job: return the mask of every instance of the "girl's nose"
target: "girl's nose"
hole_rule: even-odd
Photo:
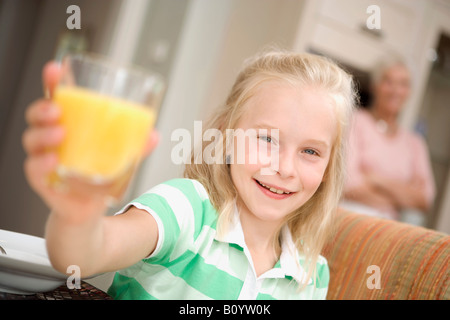
[[[285,179],[290,178],[295,176],[297,169],[297,165],[296,158],[294,152],[288,151],[287,150],[279,154],[278,168],[277,171],[281,178]]]

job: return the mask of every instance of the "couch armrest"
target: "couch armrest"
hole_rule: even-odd
[[[330,281],[327,299],[450,299],[449,278],[450,236],[431,230],[394,221],[376,218],[341,210],[337,216],[336,231],[331,240],[324,249],[323,254],[328,260],[330,271]],[[375,274],[379,269],[379,289],[373,286],[377,284]]]

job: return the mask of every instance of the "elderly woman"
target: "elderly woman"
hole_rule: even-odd
[[[365,110],[361,109],[355,113],[353,126],[350,136],[348,166],[348,174],[344,194],[345,199],[343,206],[354,211],[391,219],[401,220],[419,225],[424,225],[425,218],[424,214],[431,208],[435,192],[434,181],[430,165],[427,147],[423,139],[416,134],[400,127],[397,121],[402,108],[410,93],[410,74],[405,64],[398,60],[381,63],[373,75],[372,82],[373,101],[369,109]]]

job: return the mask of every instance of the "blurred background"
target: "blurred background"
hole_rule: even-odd
[[[100,53],[122,62],[136,64],[163,74],[168,86],[156,126],[162,137],[159,147],[142,166],[127,195],[127,200],[145,191],[153,185],[181,175],[183,168],[170,162],[170,153],[174,143],[170,141],[171,132],[178,128],[193,129],[194,120],[201,120],[224,100],[244,60],[260,50],[271,46],[298,51],[314,52],[334,59],[355,75],[364,107],[370,99],[369,79],[371,70],[380,58],[391,53],[401,56],[408,64],[412,75],[411,94],[400,116],[399,122],[404,127],[422,135],[427,144],[436,186],[436,195],[433,207],[429,210],[424,226],[450,234],[450,0],[154,0],[0,0],[0,205],[0,228],[43,237],[45,223],[49,210],[27,185],[23,171],[25,155],[21,145],[21,136],[25,128],[24,111],[28,104],[43,95],[41,76],[42,67],[48,61],[70,51],[90,51]],[[371,14],[365,11],[372,3],[380,7],[381,29],[370,30],[365,23]],[[69,30],[66,23],[71,14],[66,12],[69,5],[80,6],[81,29]]]

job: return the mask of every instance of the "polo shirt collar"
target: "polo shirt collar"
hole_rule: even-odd
[[[301,258],[295,245],[292,239],[292,235],[288,226],[284,225],[281,231],[281,246],[280,263],[280,267],[285,271],[286,275],[293,277],[298,283],[302,283],[306,282],[308,284],[312,284],[312,279],[307,277],[307,273],[304,269],[300,264]]]
[[[266,278],[281,278],[286,276],[290,276],[299,283],[304,282],[312,283],[312,278],[307,279],[307,274],[303,267],[300,264],[300,256],[296,247],[292,239],[292,236],[288,226],[284,225],[281,231],[281,252],[279,260],[274,267],[263,274],[259,277]],[[215,240],[222,242],[235,244],[244,249],[244,252],[248,252],[249,263],[253,264],[246,244],[238,211],[236,204],[235,205],[234,214],[228,228],[227,232],[220,237],[216,233]]]

